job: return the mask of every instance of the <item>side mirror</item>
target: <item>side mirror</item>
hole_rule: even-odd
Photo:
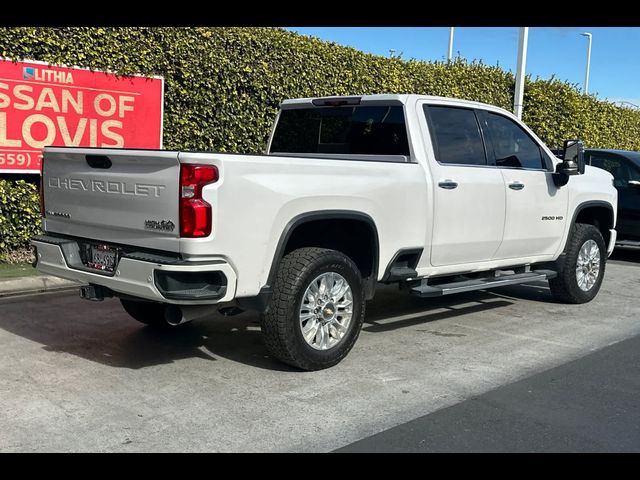
[[[569,180],[570,176],[582,174],[585,172],[584,147],[581,140],[566,140],[560,157],[563,161],[561,163],[557,164],[556,171],[553,175],[554,184],[559,188],[567,184]]]
[[[585,170],[584,151],[584,147],[581,140],[566,140],[564,143],[563,153],[562,157],[563,161],[561,165],[561,172],[568,176],[583,174]]]

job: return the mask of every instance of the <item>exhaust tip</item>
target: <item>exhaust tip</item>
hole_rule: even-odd
[[[183,323],[183,314],[181,308],[174,305],[167,305],[164,312],[165,316],[165,320],[168,324],[172,326],[176,326]]]
[[[177,326],[192,321],[192,320],[204,318],[215,313],[219,308],[216,304],[210,305],[184,305],[166,304],[164,311],[164,315],[166,323],[171,326]]]

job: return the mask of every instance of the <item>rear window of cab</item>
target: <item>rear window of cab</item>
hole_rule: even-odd
[[[395,155],[410,156],[404,111],[402,106],[363,106],[317,107],[286,109],[282,110],[272,138],[270,153],[311,154],[339,154],[382,155],[386,156]]]

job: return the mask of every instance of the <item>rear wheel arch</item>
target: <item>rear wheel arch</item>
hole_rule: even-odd
[[[263,288],[269,290],[273,284],[279,263],[286,254],[298,248],[307,247],[329,248],[340,251],[350,257],[356,264],[360,270],[365,283],[365,292],[368,299],[372,297],[377,281],[379,265],[379,241],[378,230],[372,217],[363,212],[346,210],[328,210],[302,213],[289,221],[282,232],[274,254],[266,284]],[[326,235],[310,236],[314,233],[322,233],[324,229],[339,226],[354,235],[343,235],[330,239]]]

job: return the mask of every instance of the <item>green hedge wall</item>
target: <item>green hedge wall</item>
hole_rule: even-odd
[[[40,231],[39,197],[38,190],[36,186],[23,180],[15,181],[0,180],[0,261],[7,252],[28,246],[29,239]]]
[[[75,65],[127,74],[134,73],[164,76],[166,81],[165,104],[165,147],[171,148],[258,152],[263,148],[279,103],[285,98],[338,94],[366,94],[387,92],[432,94],[477,100],[510,109],[513,101],[514,76],[497,67],[459,60],[451,64],[400,60],[366,54],[354,49],[274,28],[100,28],[92,27],[72,28],[16,27],[0,29],[0,56],[13,59],[35,59],[52,63]],[[560,145],[563,139],[580,135],[588,146],[640,149],[640,113],[580,94],[576,86],[556,80],[528,80],[525,92],[524,120],[552,147]]]
[[[165,148],[247,152],[256,153],[263,149],[279,104],[285,98],[326,95],[388,93],[419,93],[463,98],[494,104],[510,110],[513,102],[514,77],[498,67],[458,60],[452,63],[408,61],[365,54],[360,51],[274,28],[163,28],[147,27],[87,28],[0,27],[0,56],[12,59],[34,59],[56,64],[74,65],[126,74],[162,75],[165,79],[165,111],[164,140]],[[528,80],[525,91],[524,120],[551,147],[560,146],[563,139],[580,136],[589,146],[640,150],[640,112],[614,105],[580,93],[575,85],[556,80]],[[27,208],[37,208],[37,204],[30,204]],[[13,239],[4,244],[16,244]]]

